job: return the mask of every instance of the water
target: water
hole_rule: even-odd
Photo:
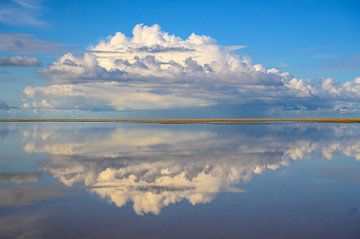
[[[0,238],[360,238],[360,124],[298,124],[294,123],[255,125],[167,125],[108,123],[1,123],[0,128]]]

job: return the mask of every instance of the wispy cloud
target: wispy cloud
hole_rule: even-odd
[[[44,21],[40,19],[43,12],[44,8],[41,0],[8,0],[1,4],[0,5],[0,23],[8,25],[22,25],[40,27],[45,26],[48,24]]]
[[[360,54],[354,54],[350,55],[344,55],[346,56],[338,55],[319,55],[314,58],[315,62],[319,69],[323,72],[342,72],[355,71],[359,71],[360,69]]]
[[[43,8],[42,4],[42,0],[14,0],[14,2],[23,7],[31,9],[41,9]]]
[[[40,54],[63,53],[69,45],[63,44],[64,43],[55,42],[39,39],[31,35],[27,34],[20,34],[0,33],[0,52],[10,53],[15,54]]]
[[[0,110],[6,110],[10,109],[9,105],[2,99],[0,97]]]
[[[18,184],[25,183],[31,183],[35,182],[39,179],[40,175],[39,173],[0,173],[0,183],[14,183]]]

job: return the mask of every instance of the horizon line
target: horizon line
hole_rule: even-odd
[[[212,123],[226,123],[230,124],[253,123],[260,123],[283,122],[308,123],[360,123],[360,118],[48,118],[46,119],[0,119],[0,123],[32,123],[61,122],[90,122],[112,122],[127,123],[170,124],[193,124],[197,123],[201,124]]]

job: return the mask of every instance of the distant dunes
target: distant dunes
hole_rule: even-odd
[[[163,118],[108,118],[110,119],[102,118],[87,118],[69,119],[71,118],[63,119],[59,119],[53,118],[55,119],[0,119],[0,122],[25,122],[23,123],[30,122],[71,122],[112,122],[135,123],[165,124],[203,124],[212,123],[235,124],[246,124],[269,123],[284,122],[307,123],[360,123],[360,118],[171,118],[167,119]]]

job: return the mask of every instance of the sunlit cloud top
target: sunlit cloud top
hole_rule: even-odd
[[[132,32],[132,37],[127,37],[120,31],[88,48],[83,56],[76,56],[72,53],[68,53],[60,57],[41,73],[48,79],[50,86],[42,87],[26,87],[23,92],[23,108],[36,109],[67,109],[119,111],[128,110],[145,110],[199,107],[227,104],[239,105],[257,101],[277,106],[290,101],[290,107],[301,108],[306,102],[313,101],[320,103],[314,107],[324,107],[320,102],[325,102],[330,110],[337,111],[339,104],[346,105],[341,109],[356,108],[360,95],[360,83],[359,78],[337,85],[335,80],[328,78],[317,84],[305,79],[300,79],[288,72],[282,72],[276,68],[267,69],[260,64],[254,64],[249,57],[241,57],[235,51],[245,47],[243,45],[231,46],[221,46],[211,37],[193,33],[185,39],[161,30],[159,25],[148,26],[141,24],[135,26]]]

